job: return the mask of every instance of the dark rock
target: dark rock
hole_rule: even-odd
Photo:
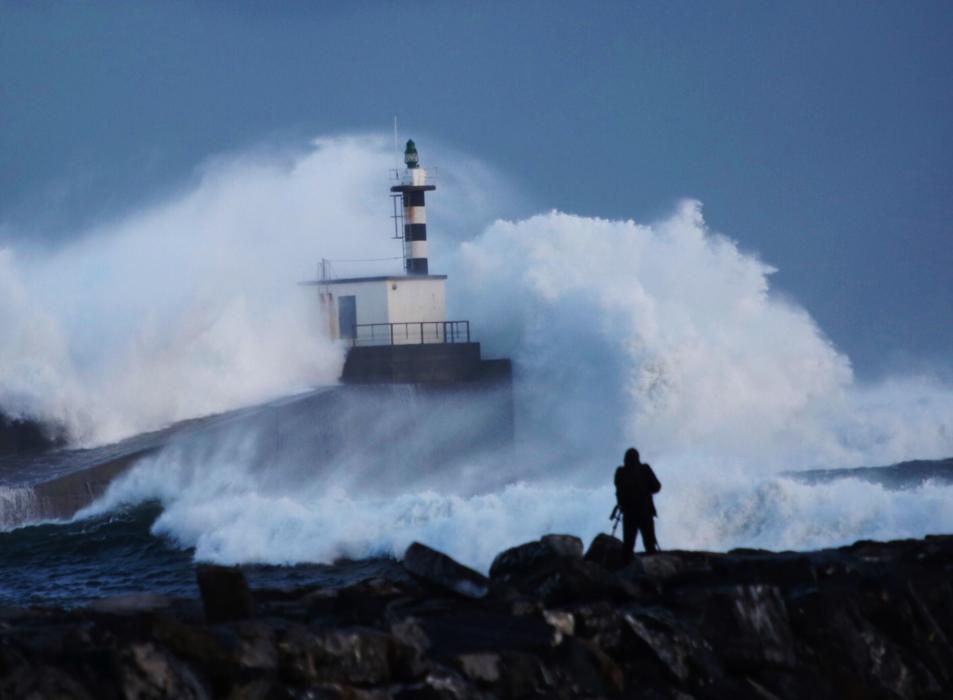
[[[619,572],[610,572],[594,561],[581,559],[570,539],[532,544],[564,551],[542,560],[532,552],[493,584],[492,594],[473,599],[456,594],[455,585],[479,575],[422,546],[409,556],[414,578],[402,571],[394,581],[368,580],[342,588],[257,591],[255,619],[234,620],[251,612],[210,610],[207,623],[196,604],[147,595],[120,596],[77,609],[0,609],[0,698],[220,697],[235,700],[333,699],[338,700],[488,700],[492,698],[731,698],[764,700],[858,698],[953,698],[953,537],[885,543],[867,542],[808,554],[737,550],[730,553],[681,552],[641,555]],[[206,597],[219,601],[248,587],[233,580],[235,569],[205,568]]]
[[[523,652],[509,652],[501,655],[500,680],[495,690],[495,695],[508,698],[543,697],[555,697],[556,693],[552,692],[554,684],[552,675],[537,656]]]
[[[405,686],[394,691],[392,697],[396,700],[481,700],[489,697],[485,694],[481,693],[461,676],[447,668],[440,667],[432,670],[423,681]]]
[[[189,667],[165,651],[150,643],[133,644],[120,653],[120,684],[123,698],[180,698],[184,700],[203,700],[211,696]]]
[[[205,611],[207,621],[212,624],[231,621],[250,619],[254,617],[254,603],[244,574],[237,568],[209,565],[198,565],[196,569],[196,575]]]
[[[546,535],[542,539],[517,546],[506,550],[497,555],[490,567],[490,579],[504,579],[511,576],[518,576],[530,573],[541,566],[554,560],[564,557],[572,559],[582,559],[582,539],[568,535]]]
[[[574,535],[554,534],[546,534],[540,540],[541,543],[547,546],[560,557],[578,558],[582,558],[584,553],[584,549],[582,540]]]
[[[605,599],[610,600],[623,600],[639,596],[641,591],[631,583],[613,574],[592,561],[581,559],[558,559],[551,562],[533,574],[511,581],[522,592],[533,595],[548,607],[593,600]]]
[[[624,673],[617,663],[596,644],[591,641],[580,639],[571,639],[560,648],[559,667],[566,670],[571,681],[588,697],[601,697],[617,695],[623,692],[625,685]]]
[[[914,659],[914,671],[923,677],[925,685],[931,684],[924,675],[929,674],[941,687],[953,687],[953,646],[947,634],[931,613],[929,607],[921,596],[918,587],[910,583],[900,586],[890,581],[878,585],[862,589],[856,597],[858,607],[862,614]],[[950,581],[946,580],[941,585],[950,586]]]
[[[275,646],[278,656],[278,667],[282,674],[301,684],[322,683],[344,683],[367,685],[386,683],[395,677],[409,679],[420,673],[422,669],[413,665],[417,653],[390,635],[370,628],[332,628],[312,630],[299,625],[292,625],[275,635]]]
[[[432,646],[430,639],[418,620],[412,617],[409,617],[390,624],[390,631],[393,636],[402,643],[415,650],[422,656],[428,652]]]
[[[790,667],[795,663],[794,641],[785,601],[777,587],[757,584],[744,586],[694,587],[679,589],[676,594],[679,604],[693,609],[696,613],[699,627],[726,664],[739,669],[767,665]]]
[[[562,558],[582,558],[583,552],[582,541],[577,537],[566,535],[547,535],[537,541],[531,542],[508,549],[499,554],[493,561],[490,568],[490,578],[495,579],[526,574],[555,559]]]
[[[815,580],[824,584],[837,584],[856,585],[866,579],[875,578],[883,575],[887,569],[882,564],[872,563],[853,556],[846,555],[843,551],[835,550],[824,550],[811,554],[811,561],[814,571]]]
[[[811,660],[823,677],[829,678],[842,697],[880,697],[903,698],[926,697],[928,693],[918,693],[915,676],[901,650],[862,615],[851,593],[814,591],[795,597],[790,604],[791,619],[795,632],[811,651]]]
[[[293,700],[295,696],[292,691],[275,679],[269,678],[261,678],[245,683],[235,685],[227,695],[228,700]]]
[[[338,638],[334,649],[326,651],[310,629],[302,625],[290,625],[285,628],[275,630],[273,642],[276,653],[276,663],[280,668],[281,676],[297,684],[314,684],[320,682],[345,678],[349,675],[348,658],[357,656],[353,638]],[[389,676],[389,669],[386,665],[386,652],[379,648],[370,654],[369,664],[361,664],[360,673],[362,680],[371,679],[386,680]],[[318,673],[326,666],[334,667],[337,655],[343,662],[340,674],[333,676]]]
[[[616,570],[621,568],[625,565],[624,546],[622,540],[600,532],[594,539],[585,555],[585,559],[595,563],[609,570]]]
[[[477,599],[482,598],[488,594],[488,579],[477,572],[460,564],[441,552],[415,542],[408,547],[403,560],[404,567],[412,574],[433,584],[462,596]]]
[[[419,618],[418,624],[430,642],[432,654],[438,658],[492,651],[537,651],[550,648],[554,641],[553,628],[540,616],[515,617],[505,613],[489,609],[460,609]]]
[[[485,684],[494,684],[500,680],[500,670],[501,660],[499,654],[491,652],[482,652],[459,655],[451,660],[452,665],[464,676],[474,682]]]
[[[97,700],[101,696],[88,690],[80,683],[64,670],[51,665],[40,664],[35,666],[27,663],[18,663],[7,670],[0,667],[0,698],[35,700],[42,700],[46,698],[68,698],[72,700]]]
[[[810,554],[790,552],[776,553],[749,550],[745,552],[735,551],[721,557],[708,556],[707,567],[726,583],[760,583],[778,586],[785,589],[798,586],[813,585],[817,579],[815,563]]]
[[[698,629],[671,612],[661,608],[632,608],[623,615],[624,622],[631,635],[627,640],[625,655],[640,660],[648,655],[673,679],[685,684],[700,687],[710,686],[723,676],[723,671],[712,646]]]
[[[682,582],[694,580],[705,576],[711,572],[711,554],[702,552],[668,551],[637,556],[632,563],[625,570],[627,575],[637,574],[659,582],[669,582],[675,580]]]
[[[559,610],[542,610],[543,620],[553,629],[553,646],[559,645],[563,639],[574,636],[575,632],[575,620],[574,616],[571,612]]]
[[[624,626],[626,626],[623,610],[605,601],[600,601],[581,605],[576,605],[571,608],[573,615],[575,636],[591,640],[601,648],[612,653],[618,652],[621,648]]]
[[[229,641],[223,641],[221,636],[216,636],[206,625],[188,625],[169,617],[163,616],[156,619],[152,629],[152,638],[177,656],[213,674],[220,674],[227,677],[233,674],[243,662],[248,662],[237,652],[238,638],[228,634]]]

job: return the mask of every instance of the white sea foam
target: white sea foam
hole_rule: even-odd
[[[488,465],[463,459],[446,470],[467,470],[466,482],[435,478],[396,449],[384,465],[356,465],[345,457],[310,474],[300,465],[265,465],[256,431],[218,437],[214,446],[173,446],[121,478],[91,513],[127,501],[159,498],[166,508],[154,528],[209,560],[291,562],[397,552],[417,538],[483,568],[500,548],[555,530],[588,538],[606,527],[613,499],[608,483],[626,445],[637,444],[663,480],[658,534],[664,547],[816,547],[866,537],[912,536],[951,529],[952,487],[934,484],[897,492],[854,480],[811,486],[776,477],[778,470],[812,466],[853,466],[953,455],[953,389],[927,377],[897,377],[867,386],[854,379],[849,360],[823,335],[806,310],[770,291],[771,266],[705,226],[700,203],[687,201],[662,221],[640,224],[552,212],[488,224],[465,203],[495,201],[490,179],[470,178],[432,196],[433,269],[449,272],[450,316],[470,319],[486,354],[511,356],[515,363],[519,451]],[[290,161],[235,159],[217,165],[183,196],[105,229],[50,258],[0,258],[0,281],[9,291],[0,318],[18,330],[18,344],[1,341],[0,400],[69,420],[93,441],[232,406],[336,376],[342,355],[306,322],[317,314],[306,291],[292,286],[320,256],[355,258],[386,247],[386,201],[381,202],[389,160],[380,139],[328,139]],[[377,467],[402,482],[390,497],[364,492]],[[380,272],[383,263],[345,272]],[[445,172],[465,166],[443,158]],[[445,235],[436,222],[455,224]]]
[[[334,488],[333,477],[290,485],[280,483],[282,477],[242,458],[256,451],[249,441],[236,438],[233,444],[198,458],[173,449],[146,462],[115,483],[108,496],[83,515],[95,514],[144,497],[159,497],[166,507],[152,529],[184,546],[196,548],[196,558],[230,564],[246,562],[293,563],[384,555],[400,556],[413,540],[426,542],[485,572],[500,549],[551,532],[574,533],[586,541],[610,527],[608,516],[614,494],[606,482],[611,469],[592,475],[593,486],[571,486],[554,479],[514,483],[488,493],[438,492],[414,481],[394,497],[368,497]],[[724,550],[735,547],[807,549],[846,544],[859,539],[890,539],[953,531],[953,483],[927,483],[917,487],[891,491],[880,485],[851,479],[812,485],[778,477],[753,478],[746,474],[665,475],[665,485],[657,500],[660,517],[657,534],[664,548]]]

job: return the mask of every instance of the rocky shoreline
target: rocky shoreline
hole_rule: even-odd
[[[250,590],[240,570],[200,565],[196,572],[203,600],[170,599],[148,593],[109,599],[78,609],[0,609],[0,698],[219,698],[267,700],[286,698],[382,699],[549,698],[948,698],[953,694],[953,535],[881,543],[864,541],[842,548],[803,553],[744,550],[720,553],[673,551],[639,557],[621,569],[621,542],[600,534],[584,555],[582,542],[573,536],[552,535],[499,554],[486,577],[421,544],[411,545],[403,560],[403,575],[334,589]]]

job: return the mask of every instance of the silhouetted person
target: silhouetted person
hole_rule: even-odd
[[[632,560],[637,534],[641,531],[644,547],[647,552],[659,551],[655,535],[654,518],[657,514],[653,500],[653,495],[661,490],[661,485],[653,471],[649,465],[641,463],[638,451],[634,448],[630,448],[625,452],[623,466],[616,468],[615,477],[617,503],[623,515],[623,531],[624,555],[626,563]]]

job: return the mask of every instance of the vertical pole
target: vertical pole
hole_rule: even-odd
[[[395,163],[396,164],[395,171],[398,177],[400,172],[400,152],[398,134],[398,116],[396,111],[393,116],[393,131],[394,141]]]

